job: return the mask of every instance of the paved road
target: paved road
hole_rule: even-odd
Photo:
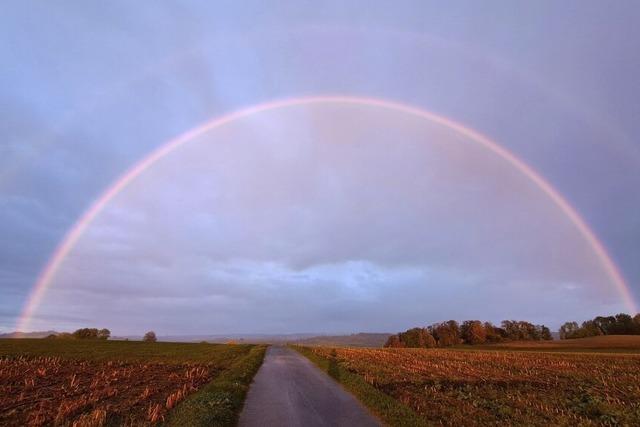
[[[380,422],[371,415],[363,405],[337,383],[308,360],[293,350],[283,347],[271,347],[267,351],[264,362],[257,374],[249,391],[239,423],[240,427],[269,426],[302,426],[306,427],[325,426],[381,426]]]

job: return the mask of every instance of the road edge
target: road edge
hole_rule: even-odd
[[[247,393],[255,375],[263,362],[268,345],[255,345],[250,351],[212,381],[184,401],[168,414],[168,418],[163,425],[168,426],[185,427],[208,426],[225,427],[237,425],[240,413],[242,410]]]
[[[308,359],[321,370],[326,373],[345,388],[349,392],[353,395],[379,419],[389,426],[397,427],[418,426],[429,426],[430,424],[411,409],[397,400],[379,390],[369,383],[361,376],[349,371],[334,360],[323,357],[315,353],[311,347],[295,345],[288,346]]]

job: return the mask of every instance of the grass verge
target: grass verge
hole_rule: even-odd
[[[306,357],[322,370],[328,374],[341,384],[346,389],[354,395],[380,419],[389,426],[397,426],[401,427],[410,426],[426,426],[431,425],[426,421],[420,417],[410,408],[404,405],[395,399],[385,394],[366,382],[362,376],[351,372],[341,366],[333,359],[328,359],[320,356],[313,352],[311,348],[300,346],[290,346],[295,350]]]
[[[166,426],[235,426],[247,392],[254,376],[263,362],[266,346],[259,345],[252,348],[248,354],[237,361],[212,381],[177,406],[169,415],[165,423]]]

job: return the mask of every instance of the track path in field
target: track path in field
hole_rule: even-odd
[[[256,375],[247,396],[239,423],[239,427],[270,426],[303,426],[307,427],[324,426],[378,426],[382,425],[356,398],[344,390],[340,385],[314,365],[307,359],[293,350],[285,347],[270,346],[267,352],[263,364]]]

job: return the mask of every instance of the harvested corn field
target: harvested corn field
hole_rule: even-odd
[[[108,361],[102,357],[77,359],[75,345],[83,348],[90,344],[67,342],[67,351],[49,351],[52,355],[31,355],[25,350],[22,355],[0,354],[0,425],[40,426],[45,425],[80,426],[125,425],[151,425],[165,420],[169,412],[190,395],[210,382],[239,359],[248,354],[252,346],[234,346],[203,344],[151,344],[115,342],[94,343],[97,348],[104,347],[110,350],[119,349],[121,354],[119,358],[112,356]],[[14,340],[6,345],[42,348],[47,346],[47,341],[31,342]],[[184,346],[192,350],[194,362],[189,362],[180,352]],[[154,354],[148,362],[139,359],[141,354]],[[174,354],[174,347],[180,350]]]
[[[471,425],[504,424],[529,425],[640,425],[640,356],[635,355],[543,353],[526,352],[423,349],[345,349],[313,348],[313,353],[336,363],[340,368],[359,375],[372,386],[408,406],[427,422],[449,425]]]

